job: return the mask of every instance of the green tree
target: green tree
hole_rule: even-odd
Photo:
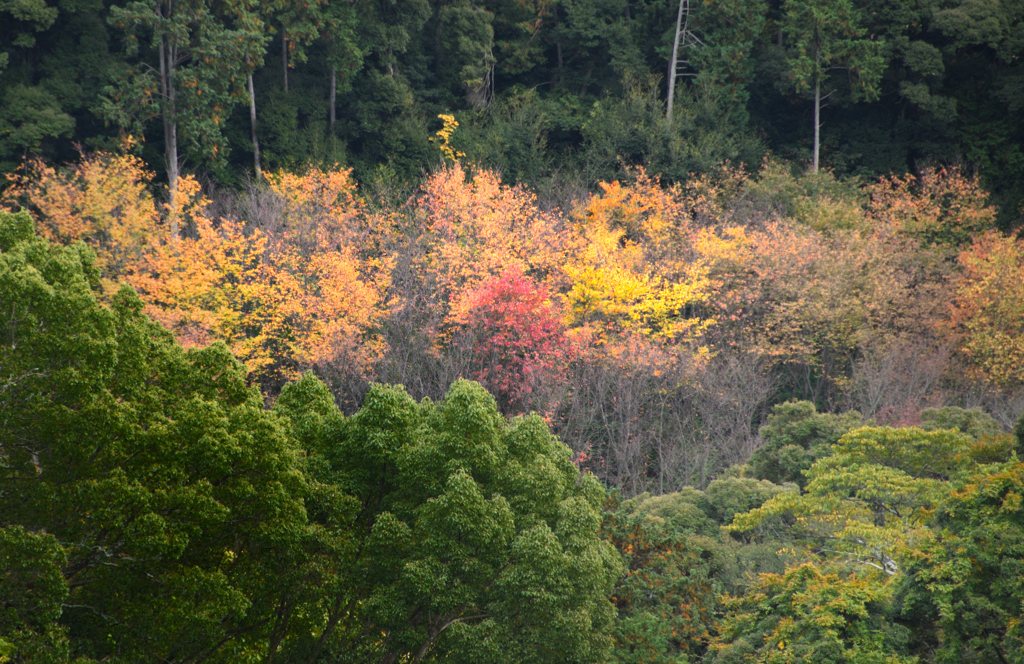
[[[715,585],[713,575],[719,562],[704,538],[693,539],[687,517],[676,512],[667,519],[652,514],[650,510],[658,512],[673,511],[666,501],[644,495],[623,504],[623,508],[610,510],[606,515],[604,527],[606,535],[622,556],[626,569],[612,592],[618,615],[612,632],[615,643],[611,660],[624,664],[666,664],[700,656],[705,649],[715,606]],[[695,509],[685,509],[693,504],[684,501],[673,501],[673,506],[691,514]],[[656,506],[644,505],[651,501],[662,503]],[[658,498],[673,498],[675,494]]]
[[[852,79],[850,93],[853,99],[872,99],[877,97],[877,87],[884,65],[879,43],[865,37],[858,13],[851,0],[786,0],[784,7],[783,29],[791,47],[789,59],[790,76],[798,91],[813,90],[814,108],[813,118],[814,128],[812,172],[818,172],[820,144],[820,112],[823,99],[822,86],[832,71],[843,69],[850,73]],[[826,93],[826,97],[835,93],[834,89]]]
[[[256,0],[238,0],[222,3],[205,0],[159,0],[155,2],[132,2],[110,10],[110,23],[126,33],[127,57],[140,59],[133,68],[134,74],[124,78],[109,89],[102,106],[105,117],[123,128],[136,124],[136,118],[126,110],[138,107],[145,118],[155,113],[162,119],[165,163],[172,210],[175,204],[180,168],[179,129],[189,157],[217,165],[227,156],[222,126],[234,105],[252,97],[246,88],[249,73],[262,62],[268,35]],[[172,234],[178,234],[177,219],[171,216]]]
[[[818,460],[807,472],[808,483],[804,493],[781,493],[759,508],[737,516],[729,527],[731,531],[742,532],[766,526],[788,533],[796,540],[803,542],[809,553],[869,567],[889,575],[897,574],[908,548],[929,537],[928,527],[935,510],[949,491],[949,479],[972,459],[968,455],[971,439],[955,430],[925,431],[916,427],[898,429],[863,427],[847,433],[833,446],[831,455]]]
[[[1002,433],[1002,429],[997,421],[978,407],[968,409],[952,406],[924,409],[920,415],[922,423],[921,428],[928,430],[957,429],[962,433],[974,439],[997,436]]]
[[[696,49],[693,57],[698,70],[696,80],[699,85],[707,86],[719,92],[739,121],[745,121],[747,117],[748,86],[754,76],[754,51],[756,43],[764,29],[768,3],[763,0],[705,0],[695,15],[696,26],[703,37],[703,45]]]
[[[29,153],[39,150],[45,140],[70,136],[75,126],[74,118],[67,114],[53,93],[37,83],[33,70],[33,52],[38,50],[37,37],[52,27],[59,15],[58,8],[46,4],[45,0],[1,0],[0,5],[0,57],[0,74],[5,74],[0,81],[0,170],[13,170],[16,163],[7,161],[11,157],[24,159]]]
[[[807,482],[804,473],[819,459],[831,454],[831,446],[849,431],[862,425],[863,421],[859,412],[852,411],[839,415],[827,413],[818,413],[813,403],[806,401],[794,401],[776,405],[766,423],[758,432],[765,443],[752,454],[749,464],[755,477],[779,484],[792,481],[803,487]]]
[[[499,414],[494,400],[477,383],[456,382],[441,403],[415,402],[400,388],[374,386],[356,415],[342,421],[323,386],[308,378],[284,390],[279,408],[299,430],[322,474],[359,501],[353,528],[355,544],[342,564],[327,624],[316,643],[295,643],[296,651],[318,650],[342,661],[551,662],[597,662],[605,655],[612,607],[607,598],[620,564],[613,548],[599,537],[600,510],[605,494],[592,476],[580,476],[567,449],[553,438],[540,418],[531,415],[508,422]]]
[[[303,545],[317,533],[309,531],[302,497],[306,489],[296,449],[277,416],[265,411],[260,393],[245,386],[245,371],[222,344],[187,352],[175,344],[170,334],[141,314],[142,301],[126,286],[115,296],[109,309],[97,303],[98,275],[92,252],[80,243],[61,248],[34,237],[29,215],[0,212],[0,299],[3,309],[0,351],[0,527],[15,545],[37,547],[39,618],[14,629],[42,634],[59,651],[60,631],[40,623],[58,617],[70,636],[71,654],[123,662],[211,660],[232,662],[273,653],[273,634],[280,629],[281,607],[294,591],[292,571],[303,562]],[[63,580],[47,581],[57,565]]]
[[[949,548],[952,534],[936,517],[950,501],[960,500],[952,480],[975,467],[972,439],[954,430],[927,431],[916,427],[898,429],[864,427],[848,432],[806,472],[809,480],[804,493],[781,493],[747,514],[738,515],[728,529],[735,533],[785,534],[803,561],[780,574],[763,575],[741,597],[728,601],[719,641],[711,645],[715,662],[785,662],[789,661],[914,662],[916,652],[935,652],[934,634],[937,626],[930,582],[929,552]]]
[[[455,0],[441,3],[436,13],[438,68],[450,86],[461,92],[472,106],[483,107],[489,103],[494,93],[493,69],[496,61],[493,52],[494,44],[493,13],[468,0]]]
[[[721,625],[721,635],[711,647],[711,652],[705,661],[714,664],[753,662],[760,664],[783,664],[793,662],[805,662],[811,664],[831,664],[838,662],[853,664],[914,664],[918,659],[907,654],[909,635],[905,628],[891,622],[893,590],[888,580],[869,574],[849,574],[842,571],[822,570],[811,562],[788,569],[784,574],[763,574],[744,595],[727,602],[728,613]]]
[[[0,662],[37,662],[41,664],[56,664],[69,661],[69,646],[66,629],[56,624],[68,594],[68,585],[60,570],[67,562],[64,551],[54,536],[47,533],[33,533],[18,525],[0,527],[0,569],[4,570],[0,586]]]
[[[1015,441],[1014,444],[1014,448],[1019,458],[1024,459],[1024,413],[1022,413],[1015,425],[1013,433]]]
[[[4,98],[0,105],[0,158],[26,155],[39,149],[46,139],[69,136],[75,126],[74,118],[63,111],[57,99],[42,86],[16,85],[3,90]],[[7,165],[8,169],[12,170],[11,165]]]
[[[956,480],[948,497],[938,510],[935,519],[936,537],[924,541],[910,560],[902,593],[905,616],[916,625],[925,648],[935,651],[934,662],[990,661],[1017,664],[1024,661],[1024,631],[1021,627],[1021,607],[1024,600],[1024,512],[1020,501],[1024,491],[1024,463],[1014,458],[1005,463],[980,466]]]
[[[355,2],[342,2],[336,1],[330,3],[326,10],[325,24],[326,24],[325,36],[328,42],[328,59],[330,66],[329,102],[329,131],[334,133],[336,121],[336,103],[340,73],[340,81],[343,89],[347,89],[351,84],[351,80],[362,67],[364,54],[358,45],[360,25]]]

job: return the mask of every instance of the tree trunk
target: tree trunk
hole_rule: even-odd
[[[820,80],[816,80],[815,85],[814,114],[814,130],[813,147],[812,172],[817,174],[819,167],[820,125]]]
[[[563,65],[562,48],[560,42],[556,42],[557,67],[558,77],[558,83],[561,84],[563,83]]]
[[[329,121],[329,128],[333,134],[336,119],[336,68],[333,64],[331,67],[330,80],[330,90]]]
[[[176,101],[176,93],[173,83],[175,56],[174,48],[165,34],[158,47],[159,55],[160,79],[161,95],[163,100],[162,109],[162,118],[164,130],[165,152],[165,162],[167,171],[170,213],[169,222],[172,241],[177,240],[179,233],[179,221],[177,215],[177,197],[179,173],[177,146]]]
[[[289,89],[288,76],[288,43],[285,29],[282,26],[282,49],[281,54],[282,60],[283,82],[283,90],[287,93]]]
[[[682,33],[682,21],[684,13],[684,7],[688,4],[687,0],[679,0],[679,5],[672,53],[671,55],[668,73],[668,87],[667,110],[666,117],[671,122],[672,116],[676,80],[677,76],[678,54],[679,46]]]
[[[258,182],[262,176],[260,154],[257,129],[257,116],[255,100],[254,86],[252,72],[250,72],[247,78],[250,106],[251,132],[253,146],[254,164],[255,175]]]

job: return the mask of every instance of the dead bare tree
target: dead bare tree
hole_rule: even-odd
[[[875,419],[881,423],[900,423],[913,420],[923,408],[944,406],[951,400],[943,385],[951,367],[951,352],[945,345],[907,337],[878,342],[861,348],[860,356],[854,363],[848,396],[849,408],[860,411],[865,417]]]
[[[671,123],[676,81],[678,77],[679,53],[680,47],[688,47],[703,46],[702,42],[689,27],[689,21],[691,12],[689,0],[680,0],[679,4],[673,45],[668,72],[668,92],[666,117]],[[689,64],[685,60],[683,64]]]
[[[761,422],[761,416],[776,386],[776,381],[761,358],[752,353],[736,353],[712,358],[698,375],[696,410],[700,417],[702,433],[702,457],[698,476],[700,488],[705,486],[719,470],[747,460],[757,446],[757,430]]]

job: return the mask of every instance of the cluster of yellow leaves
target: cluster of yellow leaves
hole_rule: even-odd
[[[723,238],[706,229],[695,229],[691,223],[691,208],[678,188],[663,188],[658,181],[639,169],[635,182],[625,186],[618,181],[601,184],[601,190],[575,211],[576,228],[579,235],[578,250],[565,267],[571,284],[567,296],[567,315],[571,325],[594,327],[607,334],[637,333],[654,338],[675,341],[695,340],[714,320],[702,314],[712,292],[711,271],[712,257],[700,254],[700,249],[722,251]]]
[[[357,227],[357,206],[348,172],[323,173],[313,170],[303,176],[281,176],[270,179],[283,204],[279,228],[247,228],[242,222],[225,219],[214,222],[200,212],[206,206],[200,203],[191,218],[194,235],[163,242],[146,262],[144,272],[130,280],[150,304],[152,314],[188,342],[204,344],[217,339],[225,341],[253,374],[275,383],[291,378],[308,365],[343,359],[365,369],[382,349],[379,341],[371,332],[382,314],[381,300],[387,274],[378,261],[359,261],[359,242],[371,235]]]
[[[429,139],[432,142],[436,142],[444,158],[449,161],[453,162],[457,162],[459,158],[464,157],[465,153],[456,150],[451,144],[451,139],[459,124],[451,114],[441,114],[437,117],[442,120],[443,124],[442,129],[436,132],[436,136]]]
[[[27,172],[10,176],[11,186],[5,191],[5,204],[9,207],[24,205],[30,208],[38,221],[40,235],[56,242],[67,243],[81,240],[94,249],[103,279],[104,290],[110,295],[116,290],[118,278],[131,272],[148,249],[153,239],[166,232],[158,206],[149,193],[148,186],[152,178],[141,160],[134,156],[101,153],[65,170],[59,171],[37,160],[31,163]]]

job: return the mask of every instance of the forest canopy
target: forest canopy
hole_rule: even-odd
[[[1024,5],[1014,0],[494,0],[305,0],[295,3],[189,1],[0,0],[0,606],[0,664],[111,662],[708,664],[1024,662],[1024,153]]]
[[[38,237],[28,213],[0,213],[0,291],[4,304],[0,405],[0,562],[0,658],[6,662],[278,661],[283,662],[654,662],[815,661],[820,662],[1021,661],[1021,496],[1024,492],[1024,417],[1013,438],[982,410],[947,407],[922,411],[918,427],[865,426],[860,413],[822,414],[809,401],[777,404],[759,433],[766,440],[750,464],[733,465],[703,487],[632,496],[608,491],[536,413],[507,419],[479,383],[456,380],[441,401],[413,400],[402,387],[372,386],[352,416],[342,415],[328,386],[309,372],[285,384],[269,409],[223,341],[187,350],[143,311],[144,303],[128,285],[107,296],[94,251],[81,241],[63,247]],[[804,467],[799,484],[777,474]]]

